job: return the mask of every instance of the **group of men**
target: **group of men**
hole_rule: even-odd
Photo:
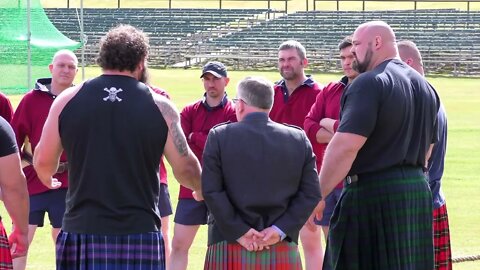
[[[73,53],[63,50],[55,54],[50,69],[53,79],[40,79],[33,90],[25,95],[11,119],[12,130],[5,120],[1,120],[0,179],[4,202],[15,226],[9,240],[13,247],[11,255],[8,244],[0,246],[1,261],[11,269],[8,256],[14,257],[14,269],[25,269],[27,249],[37,227],[43,225],[44,213],[48,212],[53,229],[52,237],[56,243],[56,269],[187,269],[189,250],[200,225],[208,223],[208,245],[203,269],[302,269],[297,240],[302,242],[306,269],[434,269],[451,269],[446,205],[440,187],[446,143],[446,117],[435,90],[423,77],[421,56],[412,42],[397,42],[393,30],[383,22],[375,21],[362,24],[338,45],[344,77],[323,87],[304,72],[308,64],[305,48],[298,41],[286,41],[279,46],[278,67],[282,79],[274,85],[262,77],[246,77],[237,84],[235,98],[229,98],[225,90],[230,80],[225,65],[219,62],[209,62],[203,67],[201,75],[205,92],[201,99],[187,106],[179,113],[165,92],[148,84],[148,36],[132,26],[121,25],[112,29],[102,38],[97,62],[102,69],[102,75],[72,87],[78,61]],[[181,184],[170,254],[165,221],[171,212],[162,156],[170,163],[176,180]],[[324,256],[321,231],[328,242]],[[430,173],[427,182],[424,174],[428,169]],[[2,242],[7,240],[4,229]]]

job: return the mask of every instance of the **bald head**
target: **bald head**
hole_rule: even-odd
[[[382,21],[372,21],[361,24],[355,31],[353,37],[353,46],[352,51],[356,58],[356,64],[353,66],[359,68],[357,71],[361,73],[372,69],[386,60],[392,59],[398,57],[398,53],[396,45],[396,38],[393,29],[386,23]]]
[[[53,94],[57,95],[64,90],[72,85],[74,79],[78,69],[78,60],[76,56],[72,51],[68,50],[60,50],[53,56],[52,63],[48,66],[52,77],[51,90]]]
[[[78,60],[76,55],[71,51],[66,49],[62,49],[62,50],[57,51],[54,55],[52,59],[52,63],[54,63],[59,57],[64,56],[65,56],[73,60],[76,66],[77,64],[78,66]]]
[[[411,41],[407,40],[402,40],[404,41],[399,41],[397,44],[399,55],[402,61],[403,61],[414,69],[421,74],[424,75],[423,63],[421,55],[415,43]]]
[[[361,24],[357,29],[357,30],[364,31],[364,34],[371,37],[380,37],[384,43],[391,42],[395,42],[396,39],[395,34],[392,28],[386,23],[382,21],[371,21]]]

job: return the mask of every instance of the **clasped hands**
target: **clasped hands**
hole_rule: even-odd
[[[264,249],[269,249],[270,246],[275,244],[281,241],[280,235],[278,231],[272,227],[269,227],[259,232],[251,227],[244,235],[237,239],[237,242],[242,246],[249,251],[261,251]]]

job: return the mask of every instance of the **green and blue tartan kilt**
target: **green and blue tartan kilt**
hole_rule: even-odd
[[[298,251],[298,246],[296,243],[283,241],[269,247],[269,249],[265,249],[261,251],[249,251],[237,243],[227,243],[227,241],[223,241],[209,246],[207,250],[204,267],[205,270],[298,270],[302,269],[301,258]]]
[[[98,235],[70,233],[61,231],[56,242],[56,270],[105,270],[110,269],[151,270],[165,270],[165,251],[163,238],[161,232],[154,232],[138,234],[120,235]]]
[[[433,269],[434,263],[432,216],[432,198],[428,184],[421,169],[413,167],[396,167],[384,171],[360,175],[358,181],[349,185],[345,184],[344,190],[331,218],[330,229],[327,245],[324,264],[324,269],[331,269],[400,270],[428,270]]]
[[[8,270],[13,269],[13,267],[11,253],[7,235],[4,227],[2,222],[0,221],[0,270]],[[1,220],[1,216],[0,219]]]

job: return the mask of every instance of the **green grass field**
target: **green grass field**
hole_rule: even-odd
[[[443,189],[447,198],[451,232],[453,253],[454,257],[480,254],[480,213],[477,207],[480,203],[480,183],[476,174],[480,171],[480,111],[478,107],[480,103],[480,79],[440,78],[427,78],[436,87],[447,110],[449,131],[448,138],[448,148]],[[169,70],[151,70],[153,84],[166,89],[179,109],[201,97],[203,89],[199,76],[200,70],[167,69]],[[30,249],[28,269],[42,270],[54,269],[54,251],[49,228],[42,228],[37,231],[37,235]],[[190,253],[190,265],[189,270],[201,269],[206,248],[206,226],[201,227]],[[230,84],[227,88],[230,96],[235,95],[235,85],[242,78],[248,75],[258,75],[263,76],[273,81],[279,78],[278,72],[238,71],[229,72],[231,79]],[[461,270],[473,270],[480,269],[480,261],[454,264],[454,269]],[[315,79],[322,84],[339,79],[340,74],[314,74]],[[178,185],[170,172],[169,185],[173,204],[176,205],[176,199],[178,192]],[[86,68],[86,78],[97,76],[101,71],[97,68]],[[8,216],[2,206],[0,210],[4,224],[9,224]],[[22,96],[10,96],[15,106]]]
[[[480,112],[478,108],[480,103],[480,79],[440,78],[429,78],[429,80],[436,87],[446,107],[449,121],[448,148],[443,189],[447,198],[450,221],[453,253],[454,257],[480,254],[480,212],[477,207],[480,203],[480,183],[476,175],[480,170]],[[166,89],[179,109],[199,98],[203,92],[198,70],[152,70],[152,83]],[[28,270],[46,270],[55,269],[54,250],[50,235],[50,229],[46,227],[38,230],[29,252]],[[207,237],[206,229],[204,225],[200,230],[190,252],[190,270],[202,269]],[[248,75],[262,75],[275,82],[279,77],[277,72],[237,71],[230,72],[231,82],[227,89],[230,95],[234,95],[235,84],[240,79]],[[172,8],[218,8],[219,0],[201,1],[197,0],[172,0]],[[121,0],[121,7],[168,8],[168,0]],[[371,1],[366,4],[367,10],[379,10],[392,9],[392,4],[397,9],[413,9],[413,2]],[[222,8],[267,8],[267,1],[230,1],[222,0]],[[416,8],[449,8],[466,9],[466,2],[453,1],[449,3],[418,3]],[[40,0],[45,8],[66,7],[68,2],[71,7],[80,7],[80,0]],[[119,0],[83,0],[84,8],[101,7],[116,8]],[[288,11],[305,10],[307,2],[311,10],[313,6],[313,0],[289,0]],[[480,261],[453,264],[455,270],[480,270]],[[362,10],[362,1],[341,1],[340,10]],[[323,84],[340,78],[340,74],[314,74],[315,79]],[[170,176],[170,193],[175,207],[179,184]],[[317,9],[328,10],[336,10],[336,1],[317,2]],[[86,79],[100,74],[98,68],[86,68]],[[2,204],[0,211],[7,228],[10,220]],[[272,8],[284,10],[284,2],[272,2]],[[480,10],[480,3],[470,3],[470,10]],[[15,106],[22,96],[10,96]],[[169,228],[173,229],[173,222]]]

